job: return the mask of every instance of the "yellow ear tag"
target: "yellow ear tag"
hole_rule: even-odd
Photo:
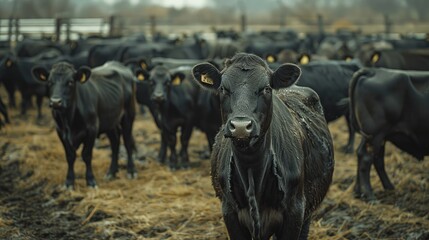
[[[349,62],[353,59],[351,57],[347,57],[345,60],[347,62]]]
[[[267,62],[272,63],[275,61],[274,57],[270,55],[268,56],[267,57]]]
[[[374,54],[371,60],[373,62],[371,63],[376,63],[379,59],[380,58],[379,54]]]
[[[147,67],[146,63],[142,62],[141,61],[140,67],[145,70],[147,69]]]
[[[214,84],[212,79],[211,78],[206,75],[208,74],[202,74],[201,77],[201,82],[211,85],[212,85]]]
[[[172,81],[172,85],[176,86],[179,85],[180,85],[181,81],[179,77],[177,75]]]
[[[11,60],[7,60],[6,65],[7,67],[11,67],[12,65],[12,61]]]
[[[303,55],[300,60],[300,64],[304,65],[309,63],[310,61],[309,57],[307,55]]]
[[[86,75],[87,74],[82,73],[82,76],[80,80],[81,83],[85,82],[87,80]]]
[[[40,74],[39,77],[41,80],[45,81],[46,80],[46,76],[44,74]]]
[[[141,73],[139,75],[138,73],[137,79],[140,81],[144,81],[145,79],[144,75]]]

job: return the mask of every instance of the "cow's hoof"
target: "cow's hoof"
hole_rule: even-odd
[[[128,179],[137,179],[137,172],[132,172],[130,173],[127,174]]]
[[[117,178],[116,175],[116,173],[110,173],[110,172],[106,174],[104,178],[105,180],[109,181]]]
[[[183,163],[182,163],[180,167],[182,169],[190,169],[190,164],[187,162]]]
[[[341,152],[348,154],[352,154],[353,152],[353,147],[346,145],[342,147],[341,148]]]
[[[92,188],[96,188],[97,186],[97,185],[95,181],[96,180],[88,180],[87,182],[87,186]]]
[[[65,184],[64,186],[66,191],[73,191],[74,190],[74,186],[73,185]]]
[[[169,167],[171,171],[175,171],[179,169],[179,166],[176,164],[169,164]]]

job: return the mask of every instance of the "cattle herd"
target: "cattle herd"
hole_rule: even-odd
[[[17,43],[14,48],[0,49],[0,80],[7,93],[8,101],[0,99],[1,126],[11,123],[7,108],[16,108],[15,92],[21,93],[20,112],[24,116],[36,97],[37,121],[47,116],[42,115],[43,101],[47,99],[55,123],[58,139],[63,145],[68,168],[65,179],[66,188],[73,189],[75,184],[74,165],[80,145],[86,169],[85,175],[87,187],[98,187],[92,168],[93,149],[99,136],[105,133],[110,143],[111,159],[106,178],[112,181],[119,170],[118,161],[121,138],[127,153],[126,169],[129,179],[138,177],[132,154],[137,148],[133,133],[133,125],[137,114],[148,110],[159,131],[161,142],[157,159],[172,171],[190,167],[188,148],[193,129],[200,129],[207,136],[207,151],[201,155],[210,158],[213,188],[222,205],[222,214],[230,239],[269,239],[274,236],[278,239],[307,239],[312,215],[326,195],[332,180],[335,162],[333,143],[327,124],[344,116],[350,138],[341,149],[346,153],[353,154],[355,133],[362,135],[356,153],[357,168],[354,189],[355,197],[368,201],[376,200],[370,181],[370,170],[373,165],[385,190],[394,188],[385,169],[384,155],[386,142],[391,142],[398,148],[420,160],[429,154],[429,90],[429,36],[364,35],[352,33],[298,35],[292,31],[250,33],[218,32],[216,39],[207,39],[200,33],[173,38],[158,36],[152,39],[145,36],[116,38],[87,38],[62,44],[45,40],[25,39]],[[180,150],[176,150],[178,136],[180,140]]]

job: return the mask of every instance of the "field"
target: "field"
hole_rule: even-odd
[[[227,239],[226,229],[221,217],[220,204],[211,186],[209,160],[200,158],[200,154],[207,148],[205,135],[198,131],[193,132],[189,149],[192,166],[189,170],[170,171],[167,167],[159,164],[155,160],[160,143],[159,132],[149,115],[138,114],[134,127],[134,134],[138,147],[136,158],[138,178],[130,180],[126,177],[125,152],[121,149],[120,170],[117,180],[107,181],[103,179],[110,163],[110,151],[107,140],[101,137],[93,154],[93,167],[98,186],[97,190],[86,187],[84,162],[78,158],[75,165],[76,188],[73,192],[63,188],[67,166],[63,149],[56,133],[49,109],[45,107],[43,121],[35,121],[35,109],[30,110],[27,117],[21,117],[16,109],[9,110],[13,122],[0,130],[0,239]],[[386,151],[386,169],[396,189],[392,191],[384,191],[375,171],[371,171],[371,179],[378,202],[368,203],[354,198],[352,190],[354,183],[357,163],[355,154],[343,154],[339,150],[347,139],[347,129],[343,118],[329,125],[334,141],[336,162],[333,182],[327,196],[314,216],[309,239],[429,239],[429,162],[427,158],[421,163],[388,143]]]

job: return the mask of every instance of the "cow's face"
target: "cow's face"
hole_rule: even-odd
[[[57,110],[63,110],[71,107],[75,97],[76,88],[76,84],[81,84],[86,82],[89,78],[91,74],[91,70],[87,67],[81,67],[76,71],[73,66],[67,63],[56,63],[52,68],[50,72],[42,67],[36,67],[32,70],[33,76],[37,79],[48,83],[49,95],[50,100],[49,105],[52,109]]]
[[[168,100],[171,87],[175,85],[180,85],[184,78],[185,78],[185,74],[178,72],[173,74],[166,68],[162,66],[155,66],[150,72],[145,74],[144,71],[137,74],[137,79],[140,79],[148,77],[148,82],[150,86],[149,91],[151,95],[151,100],[157,104],[161,105]]]
[[[4,78],[5,77],[9,74],[12,69],[16,67],[16,60],[14,57],[10,56],[5,56],[0,62],[0,78]]]
[[[195,66],[193,72],[195,79],[204,87],[215,89],[219,92],[220,96],[222,118],[224,126],[224,136],[232,139],[235,146],[239,148],[244,149],[256,143],[259,138],[265,134],[271,122],[272,108],[273,89],[285,88],[293,84],[299,78],[301,71],[295,64],[285,64],[281,66],[274,72],[271,71],[265,61],[255,55],[249,54],[238,54],[228,61],[225,68],[221,73],[213,66],[208,63],[203,63]]]

